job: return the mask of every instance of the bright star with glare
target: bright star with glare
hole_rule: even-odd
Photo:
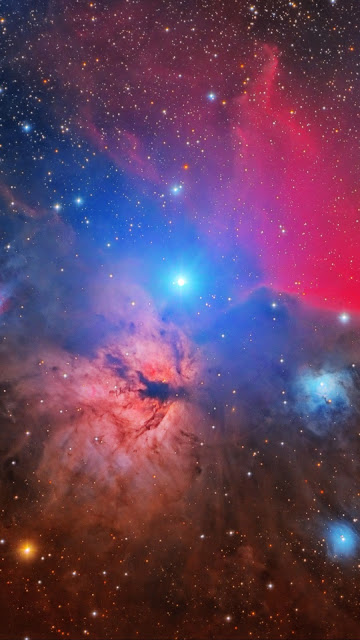
[[[211,92],[210,92],[207,97],[208,97],[209,100],[213,102],[214,100],[215,102],[216,97],[215,93]]]
[[[28,123],[24,123],[22,126],[22,130],[26,133],[30,132],[32,128],[30,124]]]
[[[179,276],[176,281],[176,282],[179,287],[183,287],[186,283],[186,281],[184,277],[180,276]]]
[[[339,320],[344,324],[348,323],[350,319],[350,315],[344,312],[339,316]]]
[[[177,185],[172,188],[172,193],[174,194],[178,194],[182,188],[182,185]]]
[[[30,543],[27,542],[20,546],[19,551],[20,555],[24,558],[30,558],[34,555],[35,551],[34,546]]]

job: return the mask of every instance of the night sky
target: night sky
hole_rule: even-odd
[[[0,137],[0,640],[145,640],[360,639],[360,81],[360,0],[99,0],[1,0]]]

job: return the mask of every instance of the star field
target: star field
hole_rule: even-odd
[[[1,10],[0,119],[0,612],[0,640],[17,640],[238,639],[356,639],[360,637],[360,431],[360,389],[359,112],[359,6],[354,0],[198,0],[4,0]]]

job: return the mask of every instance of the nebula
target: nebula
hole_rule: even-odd
[[[1,403],[0,640],[47,640],[51,638],[125,640],[288,638],[317,640],[359,637],[360,322],[358,217],[358,6],[338,0],[303,2],[170,2],[142,0],[5,2],[0,20],[3,42],[0,82],[1,165],[0,332]]]

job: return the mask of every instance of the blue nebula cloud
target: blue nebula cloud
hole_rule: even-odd
[[[300,387],[303,392],[307,410],[310,412],[321,410],[324,408],[345,408],[349,403],[347,387],[351,382],[351,378],[347,372],[324,372],[316,373],[309,371],[302,376],[300,383]]]
[[[353,556],[358,548],[359,538],[357,534],[350,525],[338,522],[333,524],[329,528],[326,539],[329,555],[333,557],[348,558]]]
[[[351,375],[347,370],[331,371],[315,371],[309,368],[299,375],[295,383],[295,406],[298,413],[309,420],[308,424],[309,428],[318,433],[321,433],[329,428],[330,424],[336,424],[341,419],[345,419],[350,415],[352,406],[351,399],[353,392],[353,380]]]

